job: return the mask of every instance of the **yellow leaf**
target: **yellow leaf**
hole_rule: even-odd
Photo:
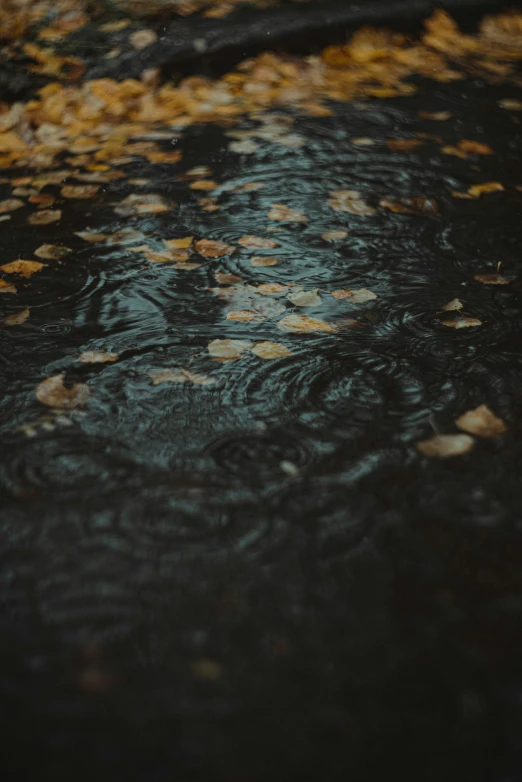
[[[242,310],[240,311],[232,311],[227,314],[226,317],[227,320],[243,322],[247,322],[260,319],[258,315],[254,312],[249,310]]]
[[[279,246],[279,243],[277,241],[261,237],[250,235],[244,236],[239,239],[238,242],[242,247],[249,249],[270,249]]]
[[[503,191],[504,189],[503,185],[498,182],[489,182],[487,183],[477,184],[470,187],[467,192],[473,197],[479,197],[484,194]]]
[[[61,193],[62,197],[70,199],[90,199],[97,193],[101,185],[87,184],[82,185],[64,185],[61,189]]]
[[[264,256],[252,256],[250,259],[251,264],[258,267],[269,267],[273,266],[278,265],[279,261],[278,257]]]
[[[468,433],[483,437],[497,437],[506,433],[507,428],[503,420],[498,417],[491,411],[487,405],[483,404],[472,410],[468,411],[459,417],[455,423],[458,428]]]
[[[312,318],[306,315],[290,314],[278,322],[278,326],[281,330],[293,333],[329,332],[330,333],[338,331],[337,327],[319,319]]]
[[[217,339],[208,344],[208,349],[209,353],[213,358],[221,360],[234,360],[238,358],[252,347],[254,343],[246,340],[222,339]]]
[[[264,341],[256,344],[251,350],[251,352],[260,358],[268,360],[286,357],[292,355],[292,352],[282,344],[276,342]]]
[[[204,257],[209,258],[215,258],[230,254],[235,251],[236,248],[226,243],[214,240],[201,239],[195,243],[195,248],[198,253]]]
[[[192,245],[193,241],[193,236],[188,236],[190,237],[178,238],[179,239],[162,240],[165,246],[170,249],[187,249]]]
[[[16,274],[25,278],[29,278],[34,274],[40,271],[44,266],[44,264],[35,261],[21,260],[17,260],[0,266],[0,269],[5,272],[11,274]]]
[[[474,446],[475,442],[473,438],[466,434],[441,434],[429,439],[417,443],[417,448],[424,456],[432,458],[445,458],[462,455],[470,451]]]

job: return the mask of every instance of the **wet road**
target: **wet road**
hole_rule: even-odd
[[[233,139],[228,128],[197,125],[158,142],[164,151],[181,150],[184,159],[177,167],[136,159],[121,168],[126,176],[105,184],[93,199],[64,202],[60,223],[27,227],[28,208],[19,209],[1,226],[4,262],[30,257],[44,243],[71,248],[29,279],[7,276],[19,292],[1,297],[7,315],[30,309],[26,322],[2,328],[1,574],[3,731],[10,739],[13,768],[25,762],[22,743],[30,743],[57,779],[73,763],[81,779],[97,769],[131,779],[166,780],[179,767],[184,779],[334,779],[375,780],[392,764],[408,779],[516,780],[520,771],[520,613],[522,593],[519,471],[521,382],[519,254],[522,238],[519,114],[497,105],[502,97],[520,98],[520,90],[469,79],[452,84],[423,83],[419,96],[336,105],[334,116],[305,118],[284,107],[263,123],[246,120],[232,129],[262,133]],[[504,438],[478,439],[470,453],[448,460],[426,459],[415,446],[435,432],[456,432],[454,420],[484,403],[507,423]],[[67,411],[44,406],[34,395],[40,381],[64,373],[66,386],[87,384],[87,403]],[[197,253],[175,264],[145,254],[165,251],[164,241],[188,237],[224,242],[230,250],[215,259]],[[169,211],[147,214],[123,213],[118,204],[134,193],[156,194]],[[434,198],[438,213],[398,214],[378,204],[407,197]],[[491,145],[495,154],[462,158],[440,150],[465,138]],[[368,214],[332,209],[332,191],[358,191]],[[88,229],[110,235],[128,227],[142,233],[120,243],[90,242],[74,234]],[[443,306],[456,298],[464,305],[454,316],[475,318],[481,325],[450,329]],[[505,190],[470,199],[453,197],[477,183],[499,181]],[[325,325],[298,333],[279,324],[298,314]],[[280,358],[264,358],[253,349],[265,341],[282,346]],[[275,203],[299,212],[286,222],[267,217]],[[506,285],[483,284],[474,275],[497,273],[498,263]],[[390,150],[387,139],[421,140],[418,148]],[[90,350],[117,356],[98,364],[78,360]],[[244,236],[268,238],[276,247],[243,247]],[[450,122],[421,118],[422,112],[451,112]],[[335,298],[331,292],[362,290],[375,296]],[[218,183],[211,193],[190,188],[201,179]],[[287,297],[313,291],[305,307]],[[233,142],[255,144],[249,153]]]

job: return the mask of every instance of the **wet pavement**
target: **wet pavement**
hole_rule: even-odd
[[[105,183],[92,199],[60,200],[60,184],[47,186],[63,213],[59,223],[27,226],[28,204],[1,225],[4,263],[33,257],[41,245],[65,245],[71,251],[57,259],[38,255],[44,267],[30,277],[4,276],[18,292],[1,296],[6,317],[30,310],[23,323],[4,322],[1,337],[3,451],[0,460],[3,732],[11,748],[8,767],[20,779],[36,755],[49,778],[84,778],[154,780],[193,779],[241,781],[326,779],[377,780],[394,768],[405,779],[517,780],[522,770],[520,751],[521,548],[519,472],[522,371],[519,260],[521,241],[520,112],[506,110],[498,101],[521,98],[521,89],[470,77],[441,85],[418,78],[419,95],[333,104],[332,116],[306,117],[286,105],[259,120],[246,119],[231,127],[200,124],[181,130],[158,128],[151,139],[165,152],[181,151],[177,166],[136,158],[118,167],[126,176]],[[428,458],[415,446],[439,433],[455,433],[458,416],[485,403],[506,425],[504,437],[474,439],[473,448],[451,459]],[[465,138],[489,145],[494,153],[463,156],[441,152]],[[501,183],[503,189],[471,198],[454,197],[485,181]],[[167,209],[140,213],[135,206],[153,201]],[[404,214],[381,205],[384,199],[408,205]],[[89,230],[110,237],[94,242],[75,234]],[[413,197],[436,202],[433,210],[405,200]],[[194,238],[189,250],[164,242]],[[388,142],[399,138],[421,143],[399,148]],[[500,275],[503,285],[479,280],[481,275]],[[425,113],[450,112],[451,118],[426,118]],[[38,385],[63,374],[53,388]],[[3,184],[0,199],[11,197],[11,187]]]

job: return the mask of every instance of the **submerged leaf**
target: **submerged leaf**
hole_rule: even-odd
[[[55,408],[65,408],[69,409],[84,405],[88,398],[90,391],[87,385],[80,383],[75,384],[70,388],[66,388],[63,383],[65,375],[59,374],[45,379],[36,387],[36,397],[38,401],[47,406]]]
[[[483,404],[476,408],[465,413],[458,418],[455,423],[458,428],[468,433],[483,437],[497,437],[506,433],[507,428],[503,420],[494,414],[487,405]]]
[[[445,458],[462,455],[470,451],[474,446],[475,442],[473,438],[466,434],[439,434],[430,439],[418,442],[416,447],[424,456],[432,458]]]

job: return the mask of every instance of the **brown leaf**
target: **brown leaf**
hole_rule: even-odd
[[[443,312],[444,311],[459,311],[463,308],[463,304],[459,299],[455,298],[442,307]]]
[[[40,193],[40,194],[31,195],[28,200],[33,204],[37,204],[39,208],[46,208],[51,206],[55,203],[56,199],[55,197],[49,194]]]
[[[332,231],[327,231],[321,234],[321,238],[326,241],[339,241],[343,239],[348,235],[348,231],[342,230],[330,230]]]
[[[45,379],[36,387],[36,397],[39,402],[50,407],[59,408],[72,409],[85,404],[88,398],[90,391],[88,386],[81,383],[77,383],[70,388],[66,388],[63,383],[65,375],[59,374]]]
[[[366,289],[339,289],[331,292],[331,295],[338,300],[349,298],[351,303],[357,304],[376,299],[378,296],[371,291]]]
[[[152,29],[138,29],[129,36],[129,40],[133,47],[139,51],[154,43],[159,39],[157,35]]]
[[[119,359],[119,355],[115,353],[93,350],[83,352],[79,357],[79,360],[84,363],[111,363],[116,361]]]
[[[392,151],[409,151],[417,148],[423,144],[423,141],[416,139],[390,139],[386,141],[386,146]]]
[[[494,152],[490,146],[484,143],[465,139],[458,142],[458,145],[460,149],[467,153],[477,154],[482,155],[493,155]]]
[[[498,182],[486,182],[488,183],[477,184],[470,187],[467,192],[470,195],[477,198],[484,194],[486,194],[503,191],[504,189],[503,185]]]
[[[476,408],[466,412],[457,419],[455,423],[458,428],[468,433],[483,437],[497,437],[506,433],[507,428],[503,420],[494,414],[487,405],[483,404]]]
[[[232,311],[227,313],[226,318],[228,320],[242,322],[247,322],[257,320],[263,320],[264,317],[251,310],[241,310],[239,311]]]
[[[344,190],[336,190],[330,192],[331,198],[327,199],[328,206],[335,212],[342,212],[359,216],[370,216],[376,213],[375,209],[360,198],[360,194],[358,191]]]
[[[189,185],[190,189],[197,190],[209,191],[215,189],[220,185],[218,183],[212,180],[196,180]]]
[[[484,284],[491,285],[504,285],[508,284],[512,281],[498,274],[491,273],[493,274],[482,274],[474,275],[474,279]]]
[[[242,278],[236,275],[228,273],[219,272],[215,272],[214,277],[218,283],[225,285],[232,285],[237,284],[242,282]]]
[[[273,266],[278,265],[279,261],[278,257],[268,256],[252,256],[250,259],[251,264],[258,267],[269,267]]]
[[[473,438],[466,434],[441,434],[427,440],[418,442],[416,446],[419,451],[425,456],[431,458],[445,458],[462,455],[470,451],[474,446],[475,442]]]
[[[279,246],[279,243],[277,241],[257,236],[250,235],[248,236],[244,236],[239,239],[238,242],[242,247],[249,249],[270,249]]]
[[[268,214],[268,218],[272,220],[287,222],[307,222],[308,218],[305,214],[287,207],[282,204],[272,204],[271,208]]]
[[[6,281],[7,280],[0,279],[0,294],[4,294],[11,293],[15,294],[17,291],[16,286]]]
[[[81,185],[64,185],[60,190],[62,197],[69,199],[90,199],[97,193],[101,185],[87,184]]]
[[[35,225],[45,225],[50,224],[56,222],[60,220],[62,216],[61,210],[42,210],[32,214],[28,218],[28,223]]]
[[[460,318],[449,320],[445,320],[441,321],[442,324],[448,327],[456,329],[466,328],[480,326],[483,324],[479,319],[467,317]]]
[[[226,361],[238,359],[241,355],[252,348],[254,344],[253,342],[245,340],[223,339],[216,339],[209,343],[208,348],[209,354],[214,358],[222,361]]]
[[[34,274],[40,271],[44,266],[44,264],[35,261],[21,260],[17,260],[0,266],[0,269],[6,273],[18,275],[25,278],[29,278]]]
[[[281,344],[276,342],[264,341],[256,344],[251,350],[251,352],[261,359],[269,360],[291,356],[293,352]]]
[[[307,315],[291,314],[279,321],[277,325],[281,330],[293,333],[327,332],[330,333],[338,331],[337,327],[322,320],[313,318]]]
[[[285,293],[288,289],[289,286],[278,283],[266,283],[258,285],[257,289],[261,294],[266,295],[271,295]]]
[[[430,216],[439,214],[437,204],[434,199],[419,197],[406,197],[398,200],[382,199],[379,205],[395,213],[404,214],[410,214],[420,216]]]
[[[17,210],[26,205],[23,201],[17,198],[11,198],[0,201],[0,214],[1,214]]]
[[[72,251],[70,248],[64,246],[44,244],[37,248],[34,253],[37,257],[49,260],[56,260],[60,259]]]
[[[28,318],[30,314],[29,308],[25,309],[11,315],[6,316],[3,321],[5,326],[13,326],[20,325],[25,322]]]
[[[206,258],[217,258],[234,252],[236,248],[231,245],[215,240],[201,239],[195,243],[195,250],[201,255]]]
[[[178,238],[179,239],[162,240],[164,245],[169,249],[187,249],[192,245],[193,241],[193,236],[188,236],[190,237]]]

